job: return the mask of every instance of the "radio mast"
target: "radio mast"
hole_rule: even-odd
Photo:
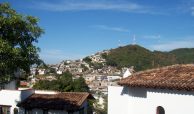
[[[136,37],[137,36],[133,35],[133,45],[136,45]]]

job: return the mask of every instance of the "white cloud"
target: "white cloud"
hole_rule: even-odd
[[[109,10],[124,11],[128,12],[145,13],[149,13],[148,9],[145,7],[141,5],[135,3],[125,2],[120,2],[106,1],[102,2],[98,1],[84,1],[80,2],[76,1],[70,1],[64,0],[64,1],[56,3],[46,2],[34,2],[33,7],[31,8],[42,9],[40,10],[55,11],[76,11],[93,10]]]
[[[112,27],[105,25],[95,25],[91,26],[91,27],[99,29],[112,31],[121,32],[130,32],[128,29],[120,27]]]
[[[157,44],[155,44],[150,46],[152,50],[168,51],[178,48],[189,48],[194,47],[194,41],[172,41],[170,42],[163,43]]]

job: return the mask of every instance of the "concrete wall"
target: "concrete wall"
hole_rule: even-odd
[[[194,108],[193,110],[194,102],[194,92],[182,91],[171,90],[165,89],[157,89],[137,88],[132,88],[116,86],[109,86],[108,89],[108,114],[156,114],[156,109],[158,106],[162,106],[165,110],[165,114],[190,114],[194,113]]]

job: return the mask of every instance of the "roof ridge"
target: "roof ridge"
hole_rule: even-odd
[[[194,64],[176,64],[174,65],[168,66],[142,71],[132,74],[132,76],[128,77],[123,79],[118,82],[119,85],[123,85],[135,87],[135,86],[140,87],[159,88],[173,89],[180,90],[180,89],[183,90],[193,91],[194,89]],[[187,85],[184,84],[187,83]]]
[[[188,66],[194,66],[194,64],[173,64],[175,65],[166,66],[155,68],[149,69],[142,71],[137,72],[131,75],[137,75],[143,73],[145,73],[157,70],[163,70],[171,68],[179,67]]]

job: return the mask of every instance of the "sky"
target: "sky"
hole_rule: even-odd
[[[79,59],[95,53],[99,51],[110,49],[130,44],[137,44],[151,50],[168,51],[178,48],[194,48],[194,0],[0,0],[0,3],[7,2],[18,12],[22,14],[35,16],[35,17],[39,18],[39,26],[44,29],[45,33],[39,38],[39,42],[36,44],[41,49],[40,56],[47,64],[55,64],[68,59]]]

